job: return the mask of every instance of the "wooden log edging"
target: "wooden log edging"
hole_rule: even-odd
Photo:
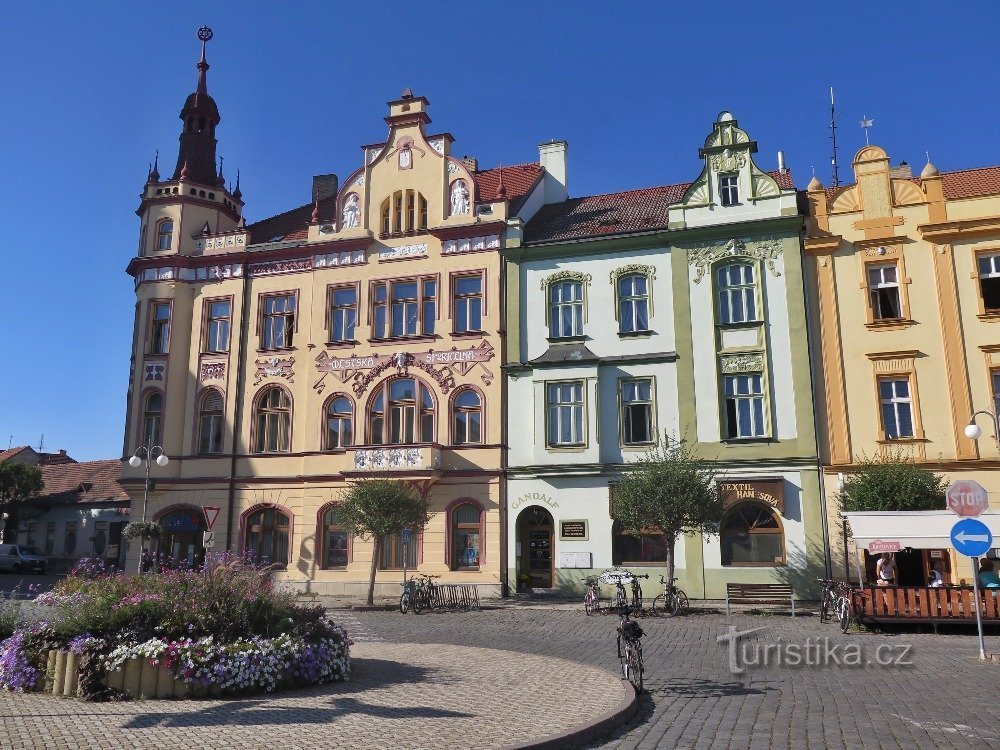
[[[193,697],[199,692],[207,695],[213,692],[210,688],[196,689],[177,676],[173,669],[162,665],[153,665],[145,658],[130,658],[125,661],[121,668],[107,673],[104,684],[133,698],[182,698]],[[47,659],[45,680],[41,689],[43,693],[64,697],[79,697],[79,677],[80,655],[64,650],[49,650]]]

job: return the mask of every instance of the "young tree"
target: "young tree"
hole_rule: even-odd
[[[633,463],[624,473],[621,483],[615,487],[613,509],[614,519],[620,522],[625,530],[638,534],[646,529],[662,532],[667,546],[667,578],[673,580],[675,564],[674,553],[677,538],[683,533],[716,533],[724,513],[723,501],[714,486],[715,473],[708,463],[696,457],[683,442],[672,441],[665,434],[644,456]]]
[[[839,498],[844,511],[904,511],[945,509],[946,482],[942,477],[900,455],[890,455],[873,459],[865,457],[859,469],[846,476]]]
[[[37,467],[26,464],[15,463],[5,461],[0,463],[0,512],[7,512],[9,516],[8,521],[3,530],[3,536],[9,541],[11,528],[16,530],[17,520],[17,506],[42,492],[44,485],[41,472]]]
[[[370,606],[374,603],[374,589],[377,565],[385,540],[389,535],[401,533],[406,528],[415,532],[428,521],[428,501],[414,487],[399,480],[377,478],[357,482],[343,493],[338,510],[339,521],[350,534],[373,540],[373,552],[367,601]]]

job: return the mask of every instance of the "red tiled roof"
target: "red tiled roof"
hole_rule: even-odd
[[[531,243],[555,241],[576,238],[643,231],[666,228],[668,221],[668,206],[681,200],[690,183],[677,184],[574,199],[561,203],[544,206],[525,227],[525,241]],[[782,173],[775,171],[766,173],[776,180],[780,189],[794,189],[794,182],[790,169]]]
[[[274,216],[250,224],[247,228],[250,233],[250,244],[256,244],[277,241],[287,241],[306,238],[314,207],[314,203],[309,203]],[[320,200],[320,215],[323,220],[330,221],[335,213],[336,196]]]
[[[119,459],[72,463],[44,464],[39,466],[45,486],[40,500],[60,501],[89,502],[126,501],[130,498],[119,484],[122,472],[122,463]]]
[[[1000,166],[992,166],[941,173],[942,187],[946,199],[955,199],[1000,194]]]
[[[478,171],[474,173],[477,189],[477,201],[485,203],[501,200],[498,195],[501,171],[506,192],[506,198],[511,204],[510,214],[514,214],[542,176],[542,168],[537,162],[517,165],[505,166],[487,170]]]
[[[10,459],[14,457],[25,450],[31,449],[29,446],[19,446],[0,451],[0,462]]]

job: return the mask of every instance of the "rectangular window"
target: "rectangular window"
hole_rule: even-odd
[[[766,437],[764,413],[763,377],[760,373],[724,376],[725,435],[727,439],[740,439]]]
[[[382,282],[375,284],[373,291],[373,333],[375,338],[400,337],[423,335],[430,335],[434,334],[436,311],[436,281],[433,277],[388,283]]]
[[[584,441],[584,410],[583,391],[584,385],[582,381],[549,383],[547,389],[548,435],[547,445],[554,447],[582,445]]]
[[[905,439],[914,437],[912,406],[909,378],[879,378],[878,383],[883,429],[886,439]]]
[[[652,387],[652,381],[649,379],[621,380],[620,391],[620,404],[621,426],[624,445],[638,445],[651,444],[654,440]]]
[[[350,342],[355,340],[355,329],[357,321],[357,288],[352,286],[332,289],[330,300],[331,307],[330,314],[330,342]]]
[[[231,302],[227,300],[212,300],[208,302],[206,333],[205,351],[215,353],[228,352],[229,344],[231,320]]]
[[[52,521],[46,523],[46,534],[45,538],[44,551],[46,555],[53,555],[54,550],[56,527],[56,523]]]
[[[994,410],[994,414],[1000,414],[1000,369],[993,369],[991,373],[992,390]]]
[[[981,293],[986,313],[1000,313],[1000,254],[978,256],[978,265]]]
[[[295,318],[296,302],[295,295],[266,296],[263,301],[263,326],[261,342],[261,349],[270,350],[288,348],[292,346]]]
[[[867,270],[870,304],[873,321],[898,319],[902,318],[900,295],[896,264],[889,265],[869,266]]]
[[[579,281],[561,281],[549,285],[550,319],[550,335],[553,338],[574,337],[583,335],[583,283]]]
[[[738,175],[733,174],[729,175],[719,175],[719,188],[721,203],[722,206],[734,206],[739,204],[738,179]]]
[[[482,330],[482,309],[483,305],[482,284],[482,275],[461,276],[454,279],[453,313],[454,329],[455,333],[478,332]]]
[[[392,534],[383,539],[379,563],[379,568],[383,570],[402,569],[404,565],[404,548],[401,535],[397,534]],[[416,548],[417,534],[410,534],[410,543],[406,545],[405,556],[406,568],[414,570],[417,566],[417,557]]]
[[[649,330],[649,301],[648,278],[644,275],[638,274],[621,277],[618,283],[619,307],[619,324],[621,333],[630,333],[645,332]]]
[[[150,354],[168,354],[170,330],[170,304],[166,302],[152,302],[150,338]]]
[[[719,320],[720,324],[735,324],[757,321],[756,292],[754,265],[745,263],[734,263],[719,267],[716,272]]]

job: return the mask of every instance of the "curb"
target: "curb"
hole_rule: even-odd
[[[632,684],[624,678],[620,678],[626,697],[614,708],[590,724],[583,724],[558,734],[545,736],[522,744],[505,746],[501,750],[563,750],[567,748],[576,747],[604,736],[617,727],[630,721],[638,710],[638,696]]]

